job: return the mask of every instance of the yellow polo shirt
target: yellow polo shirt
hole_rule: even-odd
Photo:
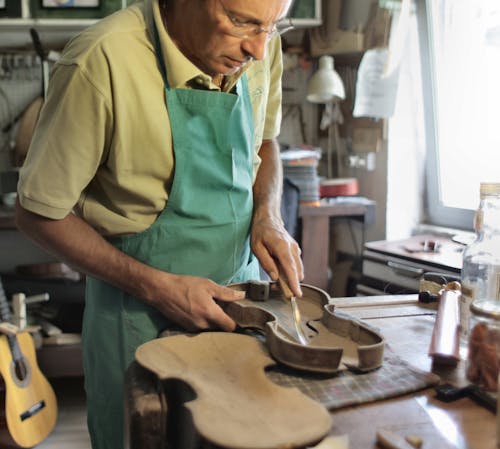
[[[174,88],[190,88],[197,85],[216,90],[209,76],[203,73],[182,54],[171,40],[161,22],[157,0],[145,0],[100,21],[69,42],[52,73],[47,97],[25,162],[20,174],[18,193],[22,206],[36,214],[60,220],[73,210],[100,233],[109,236],[141,232],[150,226],[165,206],[173,180],[174,162],[170,124],[164,98],[164,85],[154,50],[153,19],[157,25],[170,86]],[[257,153],[263,140],[277,137],[281,123],[281,82],[282,66],[280,38],[269,41],[266,59],[247,64],[246,70],[255,123],[255,144],[254,175],[260,163]],[[226,88],[230,89],[237,82],[237,76],[231,79]]]

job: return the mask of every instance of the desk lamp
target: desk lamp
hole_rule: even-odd
[[[333,57],[325,55],[320,57],[318,70],[313,74],[308,83],[307,96],[307,100],[312,103],[321,104],[325,104],[325,113],[329,114],[328,123],[327,170],[328,178],[332,179],[332,163],[331,159],[333,150],[333,136],[336,141],[338,160],[340,163],[338,140],[337,120],[335,117],[334,108],[337,103],[345,99],[345,90],[342,80],[339,75],[334,69],[334,61]],[[340,166],[338,163],[337,170],[339,176]]]

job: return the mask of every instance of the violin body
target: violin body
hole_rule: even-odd
[[[368,325],[342,312],[336,311],[334,305],[330,303],[327,293],[316,287],[302,284],[303,297],[297,299],[302,321],[302,327],[306,330],[307,345],[300,344],[297,337],[290,304],[283,296],[277,283],[248,282],[250,283],[234,284],[232,288],[245,291],[247,296],[243,300],[222,305],[227,313],[243,328],[249,328],[259,330],[265,334],[266,344],[272,356],[280,362],[288,366],[306,371],[332,374],[344,369],[351,368],[364,372],[379,368],[382,363],[385,343],[383,337]]]

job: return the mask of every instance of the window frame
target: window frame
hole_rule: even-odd
[[[426,4],[436,0],[421,0],[416,2],[419,27],[420,47],[422,78],[422,90],[424,109],[426,113],[424,118],[425,128],[426,156],[426,181],[425,221],[429,224],[467,230],[473,230],[473,210],[445,206],[441,199],[441,190],[438,165],[439,161],[438,136],[438,128],[435,95],[436,87],[435,64],[435,56],[432,43],[431,15],[432,11]]]

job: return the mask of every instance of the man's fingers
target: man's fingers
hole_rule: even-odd
[[[220,307],[221,306],[217,306],[219,312],[215,314],[214,318],[213,316],[214,323],[217,328],[227,332],[232,332],[236,329],[236,325],[235,321],[226,314]]]
[[[224,331],[233,332],[236,328],[236,324],[234,320],[226,314],[219,304],[215,303],[212,316],[210,317],[210,321],[213,326]],[[237,290],[221,286],[217,286],[217,288],[213,295],[214,299],[226,302],[231,302],[244,299],[246,295],[245,291]]]
[[[230,302],[240,300],[245,298],[245,291],[236,290],[226,287],[221,286],[217,286],[215,291],[213,297],[218,300]]]
[[[297,245],[298,250],[294,253],[295,267],[296,265],[296,271],[299,281],[302,281],[304,278],[304,269],[302,260],[301,255],[301,251],[299,247]]]
[[[297,268],[293,265],[282,266],[282,274],[286,279],[290,288],[295,296],[302,297],[302,292],[299,281],[297,275]]]
[[[187,316],[184,318],[178,320],[182,327],[191,332],[195,332],[213,330],[221,330],[231,332],[235,330],[236,324],[234,320],[226,314],[218,304],[214,304],[213,308],[211,308],[210,313],[203,317],[194,318]]]
[[[259,260],[260,263],[265,272],[269,275],[272,280],[275,281],[278,279],[278,267],[275,262],[275,261],[267,250],[255,254]]]

